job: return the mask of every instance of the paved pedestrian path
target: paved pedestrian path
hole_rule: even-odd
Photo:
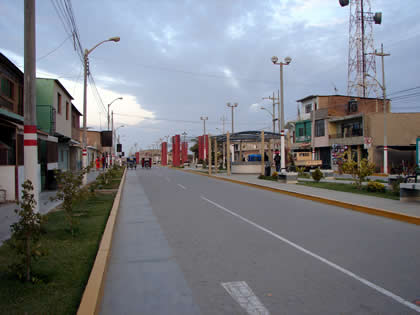
[[[284,184],[267,180],[261,180],[257,178],[257,175],[239,175],[237,174],[229,176],[225,173],[219,173],[217,174],[212,174],[218,177],[227,178],[234,180],[283,190],[310,195],[312,196],[326,198],[368,207],[404,214],[412,216],[420,217],[420,204],[417,202],[403,202],[396,200],[351,193],[330,190],[293,184]]]
[[[101,305],[101,314],[152,314],[156,315],[177,314],[187,315],[192,314],[199,314],[199,307],[193,302],[192,293],[174,257],[142,186],[137,177],[139,170],[127,172],[126,179],[114,232],[112,248],[104,289],[104,294]]]
[[[0,246],[5,240],[9,239],[11,234],[10,229],[10,225],[14,223],[18,220],[18,215],[13,211],[18,207],[16,203],[8,203],[0,205]],[[39,211],[41,214],[45,214],[49,212],[55,208],[63,202],[61,200],[55,201],[50,201],[50,197],[56,196],[57,191],[44,191],[40,193],[39,206]],[[88,183],[93,182],[102,171],[91,171],[88,175]]]

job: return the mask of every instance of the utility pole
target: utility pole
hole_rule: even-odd
[[[110,167],[113,163],[114,144],[113,138],[114,130],[114,117],[113,112],[112,110],[111,129],[112,143],[110,144],[112,144],[110,152],[110,165],[109,163]]]
[[[222,132],[224,135],[225,131],[225,123],[227,120],[224,115],[223,115],[221,119],[222,123]]]
[[[33,192],[36,203],[34,209],[35,213],[39,212],[39,193],[38,160],[37,133],[36,100],[36,34],[35,11],[35,0],[25,0],[24,5],[24,91],[24,166],[25,180],[30,180],[34,188]]]
[[[267,100],[272,100],[273,104],[273,112],[271,113],[272,117],[273,129],[273,133],[275,133],[275,110],[276,100],[278,100],[279,99],[275,97],[275,93],[273,91],[273,96],[267,97],[263,97],[262,99],[264,100],[269,99]]]
[[[231,131],[233,135],[234,132],[234,107],[235,109],[238,105],[238,103],[234,103],[232,104],[228,102],[227,105],[227,106],[231,108],[231,125],[232,123]]]
[[[384,63],[384,57],[386,56],[390,56],[390,54],[388,53],[384,53],[383,46],[383,44],[381,44],[381,52],[377,52],[376,49],[374,54],[373,52],[373,55],[382,57],[381,58],[382,64],[382,85],[379,84],[383,91],[383,99],[384,121],[384,158],[383,156],[384,162],[384,174],[388,174],[388,157],[387,136],[387,116],[386,95],[386,86],[385,82]]]

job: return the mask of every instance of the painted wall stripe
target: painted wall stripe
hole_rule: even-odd
[[[27,140],[37,140],[37,134],[35,133],[24,133],[24,139]]]
[[[201,199],[202,199],[208,202],[222,210],[261,230],[274,237],[302,252],[326,264],[335,269],[360,282],[382,294],[419,313],[420,313],[420,307],[401,297],[371,282],[338,265],[310,251],[275,233],[232,211],[208,199],[201,195]]]
[[[180,184],[177,184],[178,186],[185,190],[186,188],[186,187]]]
[[[248,314],[253,315],[269,315],[269,312],[254,293],[250,287],[248,286],[246,282],[242,281],[233,282],[221,283],[221,284],[225,289],[240,306],[245,309]]]
[[[37,126],[35,125],[24,125],[24,133],[35,133],[36,135],[37,131]]]
[[[37,146],[37,140],[24,140],[24,146]]]

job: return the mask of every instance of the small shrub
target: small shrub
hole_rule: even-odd
[[[303,178],[306,174],[305,171],[305,167],[303,166],[301,167],[296,167],[296,169],[298,173],[299,176],[303,176]]]
[[[41,226],[42,218],[40,214],[34,212],[34,210],[36,203],[33,192],[34,188],[30,180],[26,180],[22,185],[22,201],[17,203],[21,208],[15,210],[19,218],[17,222],[11,225],[12,236],[10,240],[7,241],[8,246],[17,253],[19,260],[13,263],[9,266],[9,270],[13,273],[17,275],[20,280],[35,282],[38,280],[31,274],[32,268],[32,262],[45,254],[41,247],[39,240],[42,230]]]
[[[324,177],[323,174],[319,168],[318,168],[313,172],[312,173],[312,177],[315,182],[318,182]]]
[[[89,190],[82,186],[83,178],[84,174],[89,170],[85,168],[78,173],[70,171],[60,172],[56,172],[56,177],[58,185],[58,188],[56,196],[50,198],[50,200],[63,200],[62,206],[65,211],[71,234],[74,236],[75,228],[77,225],[77,221],[73,212],[73,207],[76,202],[83,199],[87,197],[89,193]],[[109,171],[100,175],[104,177],[101,179],[107,183],[110,178]],[[101,186],[100,182],[98,186]]]
[[[259,174],[258,179],[265,179],[265,176],[264,175],[260,175]]]
[[[278,179],[278,174],[275,170],[275,172],[273,172],[272,176],[271,174],[272,179],[277,181]]]
[[[344,163],[343,162],[342,169],[344,173],[351,174],[355,182],[357,187],[360,189],[362,188],[362,182],[365,181],[365,178],[373,174],[375,170],[375,166],[374,164],[367,161],[367,159],[363,159],[358,163],[350,159]]]
[[[385,185],[381,183],[374,181],[369,181],[367,185],[367,190],[371,192],[385,192]]]
[[[399,195],[400,193],[400,183],[404,182],[404,177],[400,176],[394,181],[392,181],[391,186],[391,190],[395,195]]]

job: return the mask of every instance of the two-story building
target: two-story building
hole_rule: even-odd
[[[23,178],[23,165],[24,161],[23,154],[23,124],[24,120],[23,113],[23,95],[24,81],[23,74],[10,60],[0,53],[0,202],[4,200],[17,200],[19,195],[19,178]]]
[[[79,111],[74,104],[71,104],[71,113],[72,117],[71,122],[72,127],[70,145],[70,169],[73,171],[79,171],[82,167],[82,151],[81,138],[80,121],[80,117],[83,115]]]
[[[377,172],[382,171],[383,159],[384,133],[383,121],[384,111],[387,117],[388,125],[387,129],[389,152],[388,156],[389,162],[389,169],[398,167],[402,160],[409,164],[413,162],[414,155],[413,150],[415,139],[420,133],[420,113],[403,114],[390,112],[391,107],[390,100],[386,101],[385,112],[383,99],[357,97],[337,95],[312,95],[299,100],[298,119],[289,123],[290,148],[294,151],[308,151],[312,153],[312,158],[316,160],[322,160],[324,168],[338,169],[338,165],[343,162],[344,156],[350,152],[353,159],[358,161],[366,157],[377,166]],[[391,128],[396,124],[401,124],[399,128]]]
[[[39,129],[49,135],[50,139],[57,139],[55,143],[45,143],[45,150],[41,150],[41,184],[44,189],[49,188],[49,184],[53,182],[53,172],[56,168],[65,171],[70,170],[70,141],[72,137],[72,116],[71,103],[73,99],[71,95],[57,79],[36,78],[37,125]]]

